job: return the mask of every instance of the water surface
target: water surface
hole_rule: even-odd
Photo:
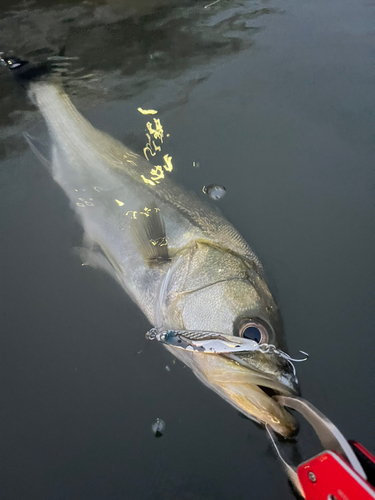
[[[80,110],[97,126],[139,151],[145,144],[145,118],[136,108],[157,108],[165,130],[169,132],[168,153],[173,156],[175,178],[196,193],[211,182],[226,186],[226,196],[217,203],[261,258],[284,318],[290,354],[302,349],[310,353],[310,361],[297,367],[304,396],[336,423],[343,432],[375,451],[374,323],[375,186],[374,163],[374,4],[367,0],[349,1],[223,0],[205,9],[208,2],[175,0],[90,2],[40,0],[18,4],[7,1],[0,8],[1,50],[38,60],[65,47],[66,55],[77,58],[65,77],[67,90]],[[115,282],[100,272],[82,265],[73,249],[80,245],[82,233],[66,198],[22,140],[22,131],[44,138],[45,128],[34,108],[4,70],[0,74],[0,178],[2,394],[1,420],[2,436],[0,497],[9,500],[73,500],[90,499],[195,500],[290,499],[294,497],[264,433],[204,386],[165,350],[144,340],[149,323]],[[163,437],[156,440],[150,426],[159,417],[167,423]]]

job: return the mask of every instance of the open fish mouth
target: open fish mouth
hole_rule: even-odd
[[[201,356],[201,360],[195,359],[193,370],[200,380],[208,386],[243,414],[254,421],[271,426],[274,431],[285,437],[293,435],[297,430],[297,423],[291,414],[272,397],[276,395],[295,396],[299,394],[297,381],[291,383],[290,378],[283,375],[278,377],[260,372],[257,368],[242,365],[232,359],[221,356]]]
[[[292,358],[272,345],[262,344],[236,337],[208,332],[195,332],[153,329],[148,333],[148,338],[157,340],[163,343],[171,352],[192,369],[195,374],[199,379],[247,417],[260,423],[270,425],[274,431],[285,437],[289,436],[296,432],[297,428],[296,422],[290,413],[272,398],[276,395],[296,396],[300,393]]]

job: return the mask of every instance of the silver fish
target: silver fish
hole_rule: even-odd
[[[151,324],[163,330],[216,332],[223,335],[248,337],[256,343],[271,344],[277,348],[270,351],[258,349],[234,354],[207,354],[198,350],[175,349],[170,345],[165,346],[191,368],[199,379],[245,415],[259,422],[268,424],[281,435],[288,436],[295,430],[295,422],[292,416],[266,393],[292,395],[298,393],[298,382],[288,360],[278,355],[277,349],[285,349],[280,313],[266,283],[261,263],[246,242],[217,209],[186,192],[166,176],[157,184],[146,184],[143,179],[150,176],[150,163],[113,138],[95,128],[80,114],[59,85],[43,81],[29,83],[29,94],[46,121],[51,141],[51,156],[47,161],[54,179],[65,191],[84,229],[84,248],[82,252],[84,261],[111,273],[145,314]],[[36,146],[29,138],[30,146],[39,154]]]

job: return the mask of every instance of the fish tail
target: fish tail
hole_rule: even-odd
[[[70,63],[69,61],[77,58],[71,58],[65,57],[60,51],[59,55],[50,57],[43,61],[39,62],[35,62],[24,60],[15,56],[8,57],[2,53],[0,56],[0,64],[7,67],[11,72],[16,82],[26,89],[29,89],[30,83],[40,81],[52,79],[63,75]]]
[[[79,148],[79,141],[88,141],[91,137],[96,137],[98,133],[92,125],[80,114],[71,101],[61,85],[56,82],[50,81],[38,81],[29,83],[28,92],[29,97],[39,109],[43,116],[51,133],[59,136],[61,142],[66,141],[67,144],[75,145],[78,140],[77,148]]]

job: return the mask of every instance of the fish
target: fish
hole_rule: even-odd
[[[179,186],[168,174],[157,183],[145,182],[153,166],[142,156],[132,151],[122,143],[94,127],[76,108],[59,82],[51,78],[33,78],[26,84],[28,95],[43,117],[47,127],[50,143],[48,157],[39,150],[38,141],[26,135],[31,148],[48,167],[54,179],[66,193],[84,231],[81,253],[83,261],[112,275],[142,311],[152,326],[166,330],[214,332],[232,337],[249,339],[261,346],[273,345],[276,349],[256,349],[231,356],[224,353],[210,354],[196,350],[179,349],[166,345],[170,351],[194,372],[198,379],[247,417],[261,424],[267,424],[276,432],[285,437],[292,435],[297,427],[293,416],[273,399],[272,395],[296,395],[300,391],[295,371],[288,360],[278,354],[278,349],[287,349],[281,315],[269,288],[261,262],[244,239],[215,206]]]

